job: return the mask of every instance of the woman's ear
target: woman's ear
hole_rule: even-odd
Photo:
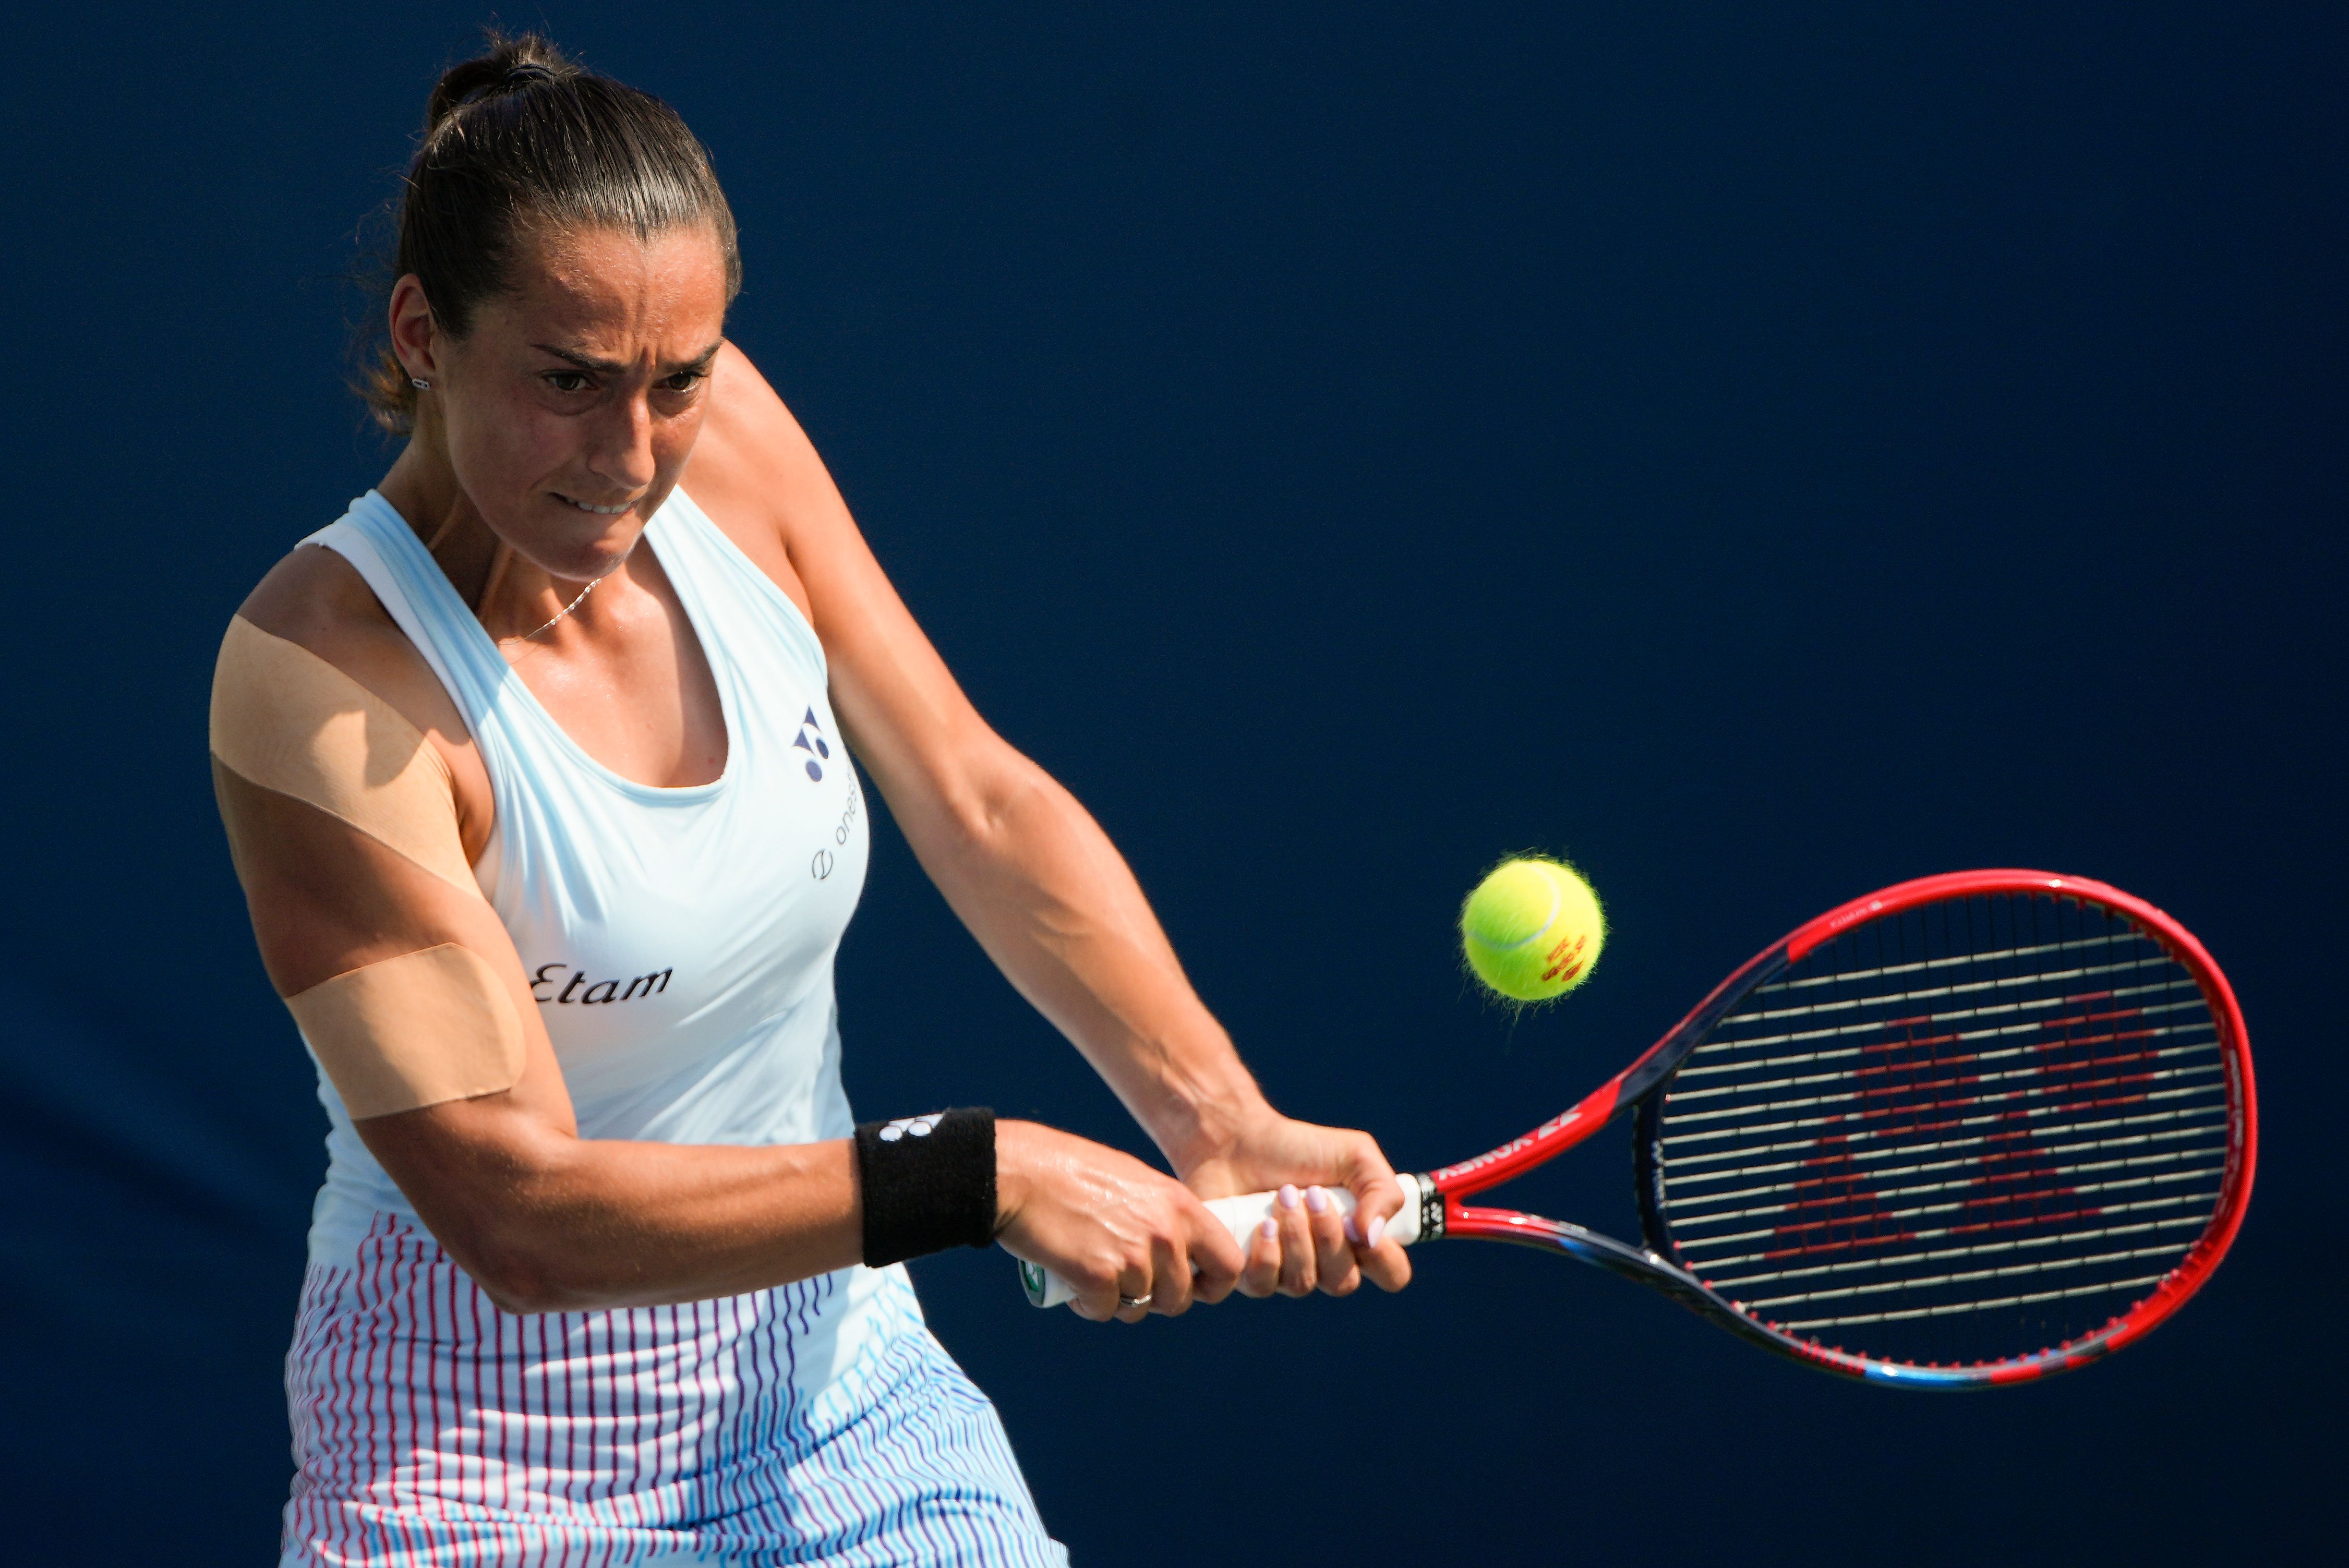
[[[409,377],[429,383],[438,379],[443,367],[438,363],[438,334],[430,306],[417,275],[403,274],[393,286],[388,306],[390,345]]]

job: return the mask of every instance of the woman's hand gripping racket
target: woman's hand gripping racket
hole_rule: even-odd
[[[2229,983],[2196,938],[2158,908],[2086,878],[1986,870],[1920,879],[1852,902],[1802,926],[1733,973],[1660,1042],[1566,1112],[1486,1154],[1403,1181],[1407,1203],[1387,1232],[1400,1240],[1491,1239],[1557,1251],[1653,1288],[1755,1345],[1832,1372],[1918,1388],[1974,1388],[2019,1382],[2084,1365],[2135,1341],[2177,1311],[2217,1266],[2239,1228],[2253,1182],[2257,1112],[2246,1029]],[[1634,1246],[1567,1222],[1462,1202],[1571,1149],[1626,1111],[1634,1117],[1635,1186],[1644,1241]],[[1270,1210],[1270,1193],[1210,1202],[1240,1238]],[[1064,1283],[1023,1263],[1030,1299],[1044,1306],[1070,1299]]]

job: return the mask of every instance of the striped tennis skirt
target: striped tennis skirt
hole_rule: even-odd
[[[1066,1564],[1066,1552],[1046,1535],[994,1408],[923,1326],[910,1301],[865,1340],[848,1369],[811,1393],[796,1351],[842,1289],[843,1274],[740,1296],[678,1306],[519,1316],[502,1312],[413,1223],[380,1215],[348,1267],[312,1264],[286,1367],[296,1473],[285,1518],[281,1565],[510,1564],[647,1568],[688,1564]]]

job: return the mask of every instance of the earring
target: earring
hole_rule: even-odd
[[[411,387],[420,390],[430,390],[430,382],[422,378],[411,377]]]

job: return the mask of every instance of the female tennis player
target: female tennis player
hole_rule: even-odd
[[[670,108],[519,36],[441,78],[406,185],[374,408],[408,442],[379,485],[272,570],[232,621],[215,682],[211,730],[219,799],[265,965],[319,1068],[331,1151],[287,1374],[298,1470],[283,1532],[284,1563],[1059,1563],[992,1408],[926,1330],[902,1258],[994,1241],[1074,1282],[1086,1316],[1127,1322],[1225,1297],[1402,1286],[1409,1264],[1381,1228],[1402,1194],[1373,1140],[1277,1114],[1189,985],[1126,865],[1079,803],[978,717],[885,577],[798,424],[722,330],[740,275],[732,219],[702,149]],[[833,959],[866,872],[869,810],[853,756],[883,793],[929,875],[1002,971],[1109,1081],[1181,1177],[1045,1126],[928,1107],[859,1126],[843,1096]],[[1237,1245],[1201,1198],[1280,1186],[1277,1217]],[[1329,1195],[1341,1186],[1360,1201],[1357,1232]]]

